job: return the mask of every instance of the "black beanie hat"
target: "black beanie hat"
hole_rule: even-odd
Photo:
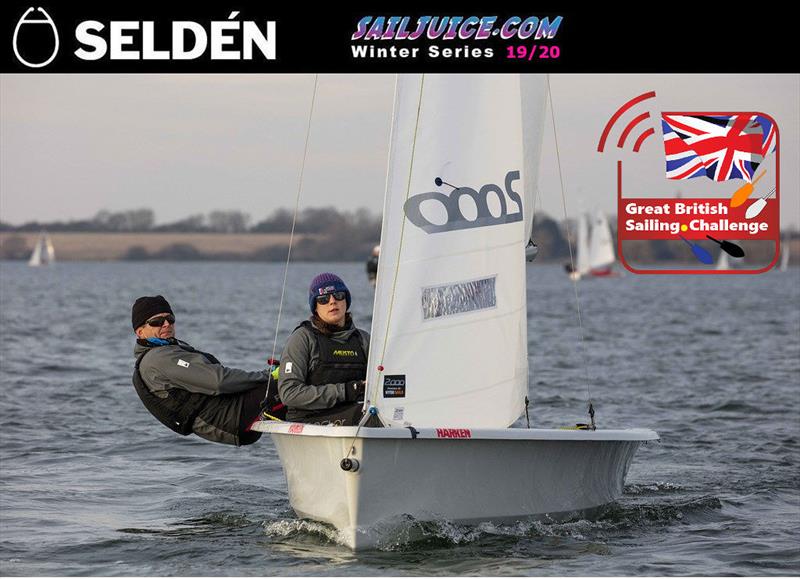
[[[175,315],[166,299],[160,295],[155,296],[147,296],[139,297],[132,306],[132,319],[133,329],[135,330],[141,326],[151,317],[160,313],[169,313]]]

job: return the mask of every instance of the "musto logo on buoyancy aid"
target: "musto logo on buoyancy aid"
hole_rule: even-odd
[[[332,352],[333,356],[338,357],[346,357],[357,358],[359,353],[353,350],[349,350],[337,349]]]
[[[433,191],[412,196],[405,202],[403,209],[409,221],[427,233],[437,233],[517,222],[523,220],[523,207],[520,195],[512,189],[512,183],[520,178],[520,171],[509,171],[505,177],[505,192],[499,185],[492,183],[485,184],[477,190],[467,186],[450,185],[439,178],[435,179],[436,186],[447,185],[453,189],[448,193]],[[423,205],[438,203],[444,207],[447,217],[445,223],[435,223],[423,214]],[[463,196],[471,197],[476,209],[476,218],[469,220],[462,213],[460,201]],[[499,214],[495,216],[489,206],[490,195],[499,209]],[[427,213],[432,216],[434,209],[430,208]],[[509,197],[510,203],[505,199]]]

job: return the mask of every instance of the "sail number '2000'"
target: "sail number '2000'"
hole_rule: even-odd
[[[427,233],[436,233],[511,223],[523,220],[523,207],[520,195],[512,189],[511,184],[520,178],[520,171],[509,171],[505,178],[505,193],[499,185],[493,183],[485,184],[478,190],[464,186],[456,187],[448,194],[436,191],[428,192],[412,196],[405,202],[403,209],[409,221]],[[422,204],[427,201],[439,202],[445,209],[447,217],[445,223],[434,223],[422,214]],[[476,219],[469,220],[462,214],[460,201],[463,196],[471,197],[477,211]],[[498,201],[500,215],[494,215],[489,206],[489,195]],[[516,207],[509,210],[506,195]]]

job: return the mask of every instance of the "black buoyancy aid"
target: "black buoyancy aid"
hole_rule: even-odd
[[[142,359],[150,350],[148,349],[139,356],[136,362],[133,377],[133,384],[138,395],[147,410],[163,424],[175,432],[185,436],[191,434],[194,421],[212,397],[198,393],[194,393],[178,388],[170,388],[166,390],[167,396],[163,398],[155,395],[146,385],[139,370]],[[206,357],[211,363],[220,364],[219,360],[212,355],[183,344],[172,342],[168,345],[175,345],[188,352],[199,353]],[[153,348],[159,346],[152,346],[139,340],[140,344]]]
[[[319,362],[316,367],[312,370],[307,378],[308,384],[322,384],[346,382],[356,380],[362,380],[366,379],[367,360],[362,346],[360,333],[356,330],[350,336],[346,342],[335,341],[315,328],[310,322],[305,321],[311,328],[316,339]]]
[[[352,333],[346,342],[335,341],[315,328],[310,321],[305,321],[300,325],[311,329],[316,341],[319,362],[306,378],[307,384],[316,385],[364,380],[366,378],[367,364],[366,354],[362,346],[360,332],[357,330]],[[329,409],[319,410],[290,409],[288,419],[292,421],[326,424],[337,423],[347,425],[357,422],[361,415],[361,403],[342,402]]]

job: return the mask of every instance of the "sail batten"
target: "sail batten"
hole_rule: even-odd
[[[523,160],[523,126],[519,76],[506,75],[402,75],[397,84],[381,242],[368,371],[368,399],[388,426],[432,426],[507,427],[523,412],[527,385],[527,334],[524,248],[529,236],[529,201],[523,201],[527,168]]]

